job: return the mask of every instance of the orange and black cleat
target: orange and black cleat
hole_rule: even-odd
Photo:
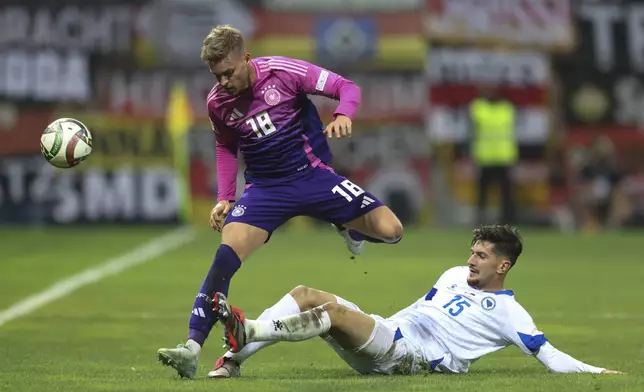
[[[235,353],[241,351],[246,344],[245,316],[243,311],[228,304],[225,294],[219,293],[215,293],[213,300],[213,309],[219,319],[225,327],[224,336],[225,343],[231,352]]]

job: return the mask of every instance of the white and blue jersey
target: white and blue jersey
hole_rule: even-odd
[[[603,369],[586,365],[557,350],[548,343],[546,337],[536,326],[529,314],[515,299],[512,291],[485,292],[469,286],[466,280],[470,269],[465,266],[453,268],[445,272],[430,291],[411,305],[388,318],[387,322],[394,324],[400,329],[396,331],[396,339],[406,339],[421,352],[423,362],[431,364],[432,369],[443,372],[463,373],[468,371],[471,364],[482,356],[502,349],[511,345],[517,345],[526,355],[535,355],[543,363],[552,370],[588,371],[599,372]]]

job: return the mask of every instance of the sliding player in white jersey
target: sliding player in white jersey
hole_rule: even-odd
[[[471,244],[471,255],[466,266],[452,268],[444,273],[430,291],[411,305],[388,318],[363,313],[356,305],[332,294],[301,286],[297,287],[266,311],[256,320],[245,320],[242,311],[227,304],[225,296],[218,294],[215,300],[215,310],[225,327],[225,340],[228,346],[238,348],[236,353],[227,352],[208,375],[212,378],[224,378],[240,376],[240,363],[262,348],[279,341],[299,341],[321,336],[353,369],[362,374],[407,374],[428,371],[451,373],[466,373],[474,361],[485,355],[515,344],[527,355],[532,355],[551,371],[561,373],[621,373],[583,363],[556,349],[537,328],[529,314],[515,299],[512,291],[504,289],[504,280],[522,252],[522,240],[515,227],[492,225],[475,229]]]

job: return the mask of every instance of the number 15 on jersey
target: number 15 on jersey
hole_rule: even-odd
[[[470,307],[471,305],[464,297],[460,295],[456,295],[455,297],[443,306],[444,309],[448,309],[449,314],[453,316],[458,316],[466,307]]]

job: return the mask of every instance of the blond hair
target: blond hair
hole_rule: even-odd
[[[241,31],[229,25],[219,25],[212,29],[203,41],[201,53],[201,60],[209,64],[215,64],[227,58],[232,52],[242,52],[245,48],[244,38]]]

